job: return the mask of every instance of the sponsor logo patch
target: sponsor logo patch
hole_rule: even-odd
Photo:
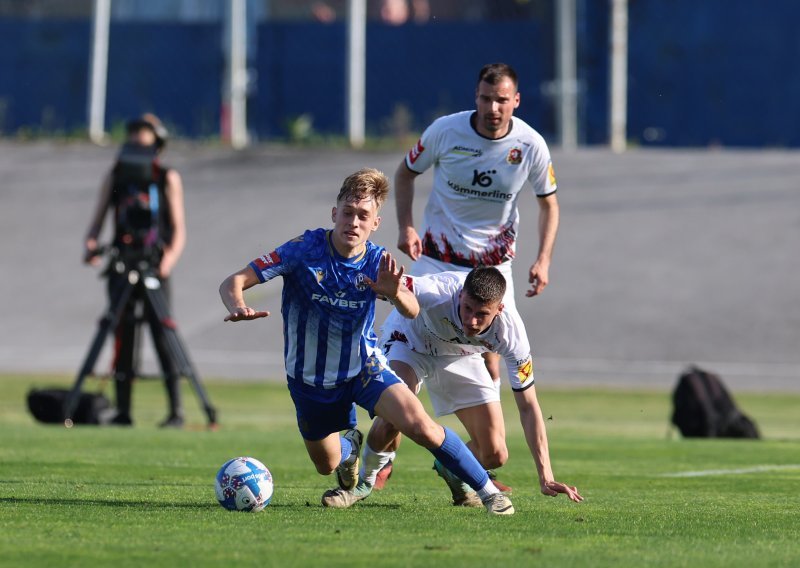
[[[529,358],[525,360],[517,361],[517,376],[521,383],[525,383],[527,381],[532,377],[533,373],[533,365],[532,360],[533,359]]]
[[[483,153],[481,149],[476,149],[458,145],[451,148],[451,153],[454,154],[472,157],[481,157]]]
[[[522,152],[520,148],[516,147],[510,149],[506,159],[509,164],[514,165],[519,165],[522,160]]]
[[[312,301],[322,304],[326,304],[336,308],[348,309],[353,310],[362,308],[368,303],[364,300],[347,300],[345,292],[336,292],[333,297],[323,294],[314,293],[310,296]]]
[[[379,382],[383,382],[382,374],[385,369],[378,358],[374,356],[370,356],[365,362],[365,366],[361,376],[362,386],[366,387],[373,379]]]
[[[462,186],[448,179],[447,185],[457,193],[462,195],[470,199],[482,199],[494,201],[502,200],[509,201],[515,196],[511,193],[505,193],[498,190],[486,191],[482,191],[478,188]],[[480,172],[475,171],[474,181],[481,186],[481,178],[486,185],[490,185],[492,180],[488,175],[483,178],[479,177]]]
[[[556,178],[553,166],[551,161],[548,166],[548,182],[551,186],[555,186],[557,185]]]
[[[481,187],[489,187],[493,182],[491,175],[498,173],[496,170],[492,170],[480,171],[476,169],[473,171],[473,175],[472,186],[478,185]]]
[[[273,251],[268,254],[258,257],[254,262],[257,267],[261,270],[264,270],[270,267],[281,263],[281,259],[277,251]]]
[[[419,139],[415,146],[411,149],[408,155],[409,162],[413,165],[425,149],[421,142],[421,139]]]

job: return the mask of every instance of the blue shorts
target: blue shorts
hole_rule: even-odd
[[[404,384],[390,368],[379,365],[363,372],[350,380],[333,388],[324,388],[320,386],[314,386],[288,376],[288,389],[295,405],[299,431],[304,439],[314,441],[322,439],[332,433],[353,428],[357,425],[355,404],[369,411],[370,418],[374,418],[374,408],[380,397],[387,388],[396,384]]]

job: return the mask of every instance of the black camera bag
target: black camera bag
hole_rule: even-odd
[[[27,396],[27,402],[29,410],[36,420],[45,423],[64,423],[64,404],[70,392],[70,389],[54,389],[32,389]],[[89,424],[98,425],[104,423],[104,414],[111,406],[110,400],[101,393],[80,393],[78,403],[73,413],[72,420],[74,424]]]
[[[674,409],[671,422],[678,427],[684,437],[732,438],[760,438],[756,425],[752,420],[741,412],[718,376],[714,374],[695,367],[690,367],[679,378],[678,383],[673,392]]]

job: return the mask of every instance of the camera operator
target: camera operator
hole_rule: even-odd
[[[126,123],[127,139],[115,164],[103,180],[94,214],[85,241],[85,262],[96,266],[100,261],[100,251],[97,240],[109,209],[114,219],[113,248],[118,259],[112,259],[108,272],[108,298],[126,282],[130,269],[145,266],[159,279],[167,302],[169,297],[169,276],[185,245],[185,222],[182,181],[178,172],[161,164],[159,159],[167,140],[167,131],[156,116],[148,113]],[[156,351],[163,370],[169,404],[168,416],[159,426],[182,428],[183,420],[179,387],[179,373],[169,355],[162,324],[147,302],[142,302],[143,290],[137,286],[126,304],[116,330],[114,360],[114,371],[116,398],[116,414],[111,423],[131,426],[131,398],[132,384],[137,369],[134,363],[138,333],[137,324],[142,312],[150,327]]]

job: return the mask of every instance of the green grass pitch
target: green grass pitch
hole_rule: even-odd
[[[450,507],[446,487],[431,469],[431,455],[407,441],[402,446],[395,473],[386,489],[348,510],[327,510],[319,505],[320,495],[336,481],[316,474],[296,429],[291,401],[283,384],[206,381],[209,394],[220,413],[221,429],[209,432],[188,385],[184,387],[190,426],[182,431],[163,431],[155,427],[165,408],[163,388],[157,381],[140,381],[134,390],[134,428],[61,427],[36,424],[25,409],[25,395],[32,386],[69,385],[71,378],[2,376],[0,380],[0,566],[372,566],[638,566],[800,566],[800,395],[737,394],[737,403],[759,423],[763,441],[683,440],[668,429],[669,393],[648,391],[560,390],[544,384],[538,393],[547,421],[553,467],[558,479],[577,485],[586,499],[582,504],[541,496],[510,393],[503,394],[510,458],[498,477],[513,487],[514,517],[490,519],[483,510]],[[275,493],[271,505],[257,514],[225,512],[215,501],[213,477],[224,460],[248,454],[266,463],[275,478]],[[369,429],[368,416],[359,413],[361,428]],[[464,434],[457,422],[447,418],[444,422]]]

